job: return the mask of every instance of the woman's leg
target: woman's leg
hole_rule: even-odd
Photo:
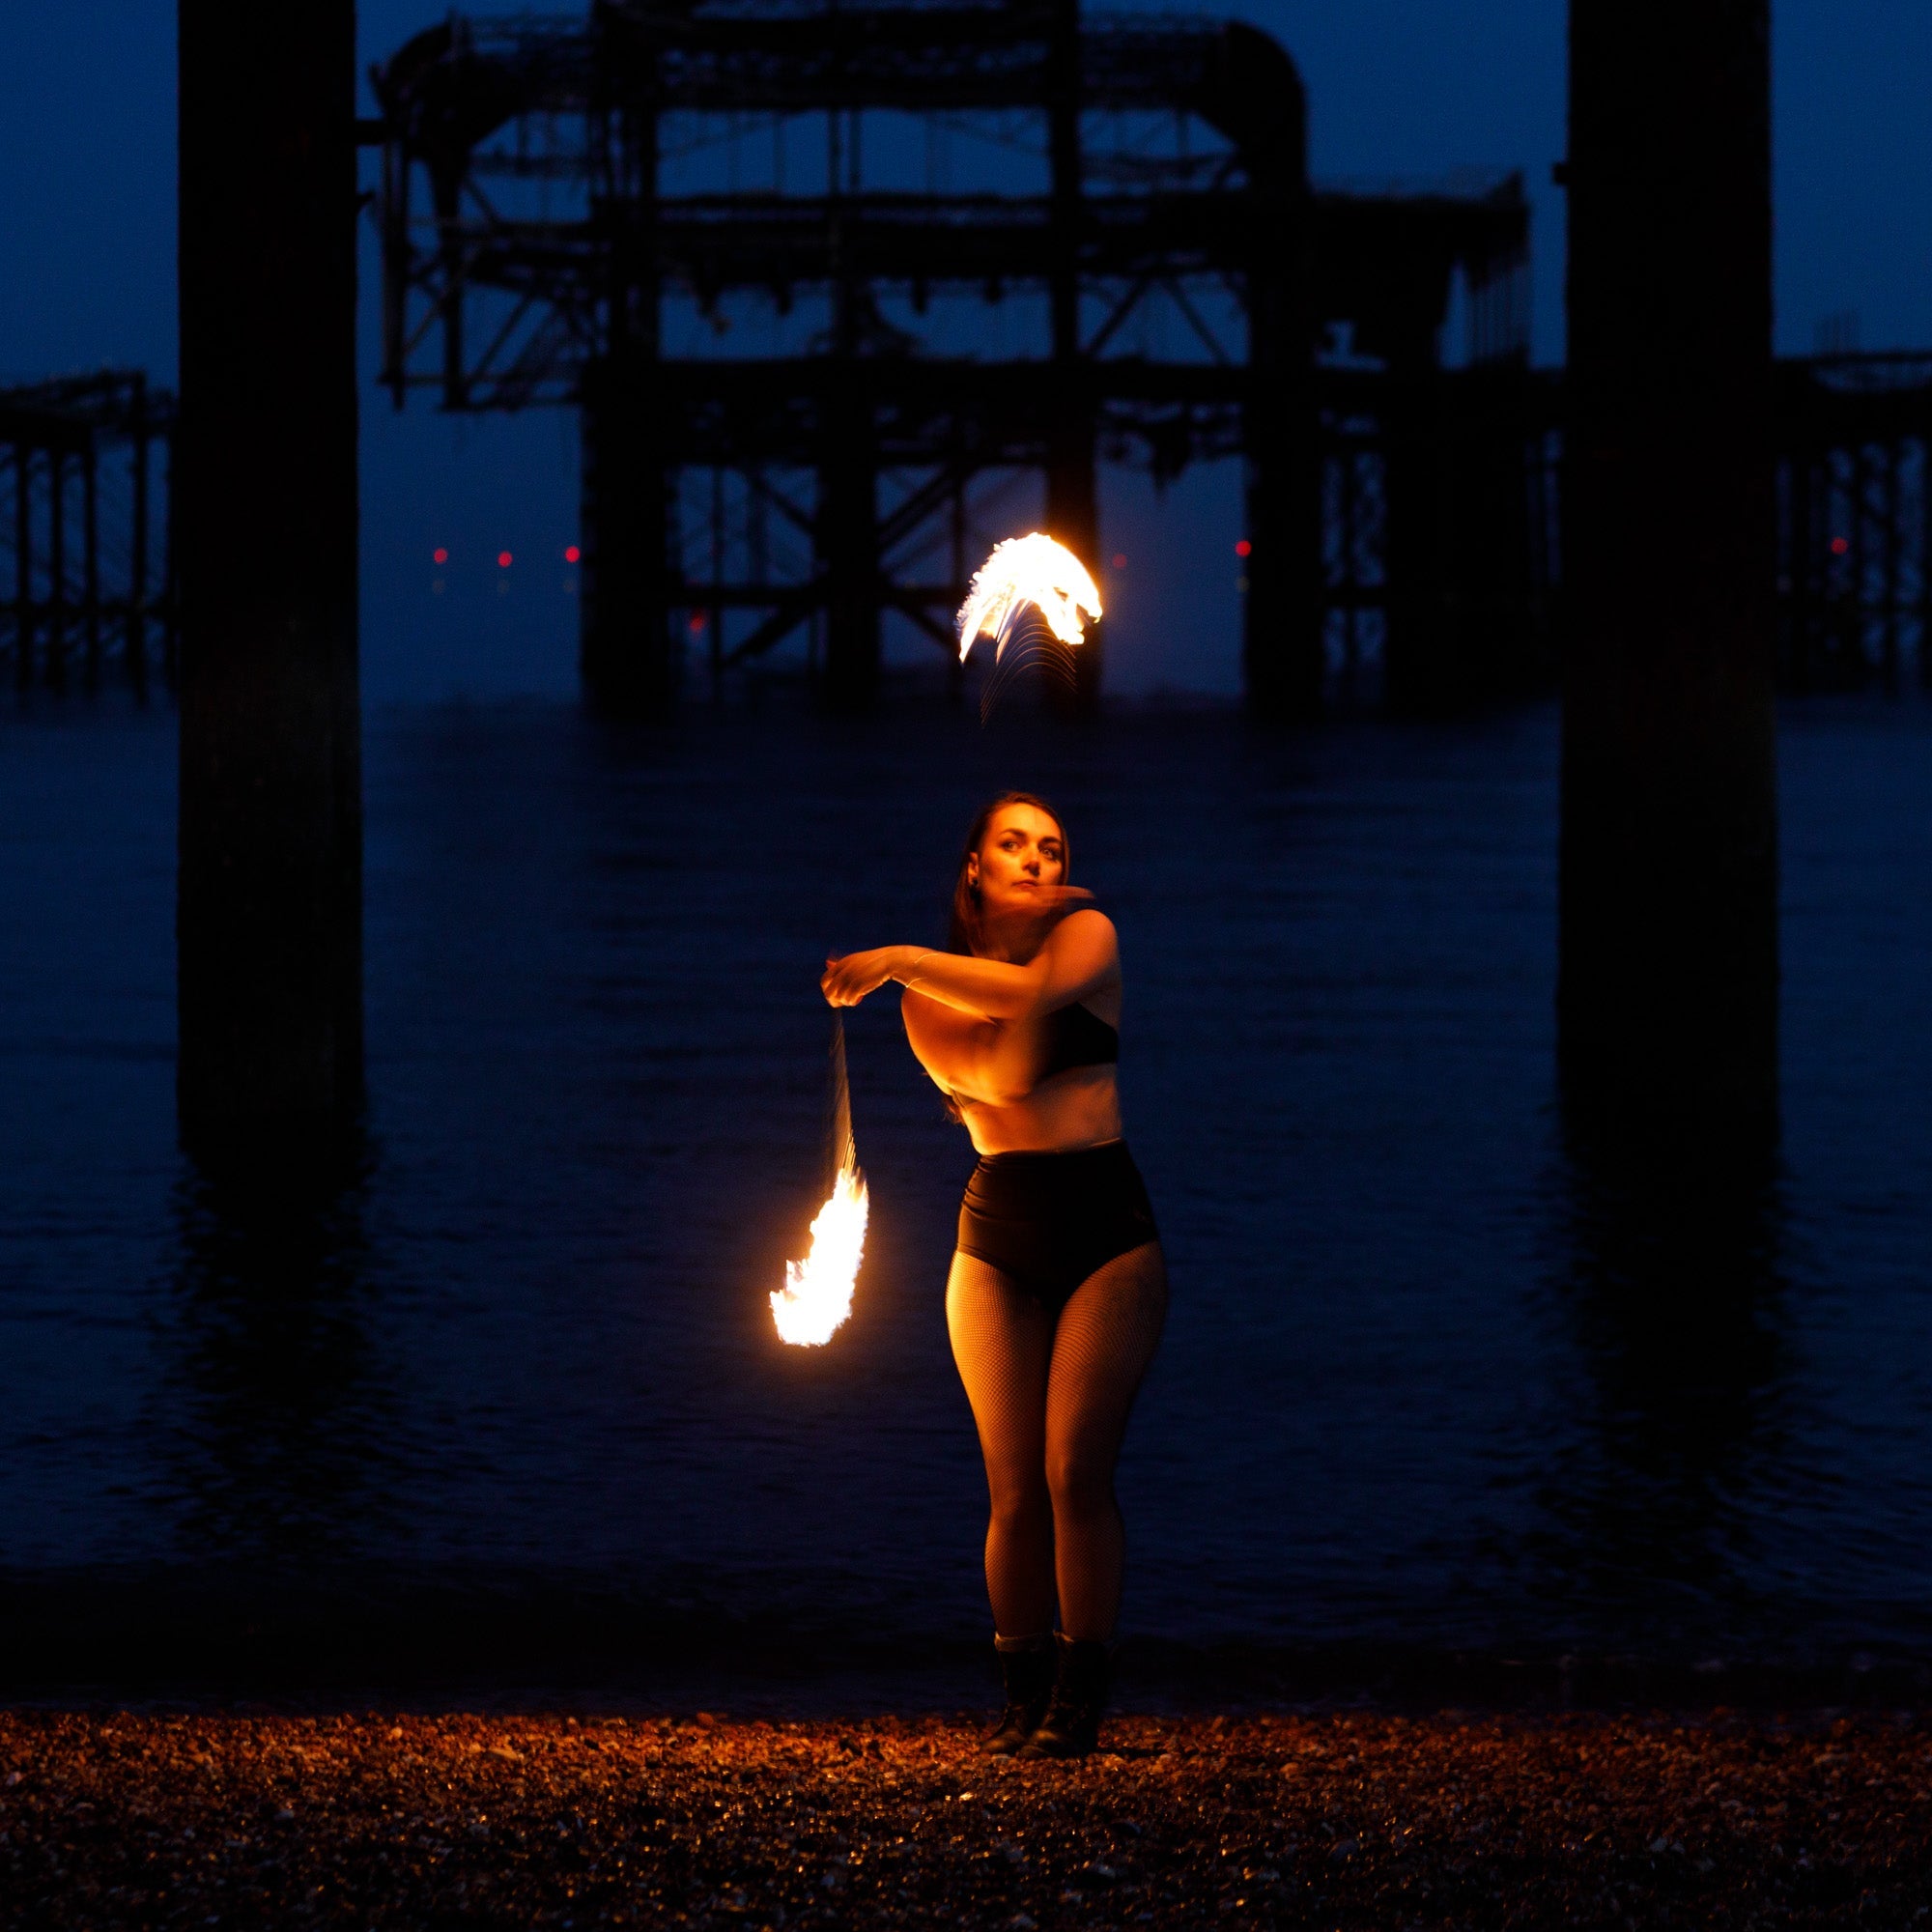
[[[1047,1634],[1054,1625],[1053,1513],[1046,1483],[1045,1439],[1048,1366],[1054,1344],[1054,1322],[1044,1307],[986,1262],[955,1252],[947,1291],[947,1316],[955,1362],[975,1415],[988,1483],[990,1513],[985,1548],[985,1575],[997,1634],[1009,1639]]]
[[[1077,1288],[1061,1314],[1052,1347],[1046,1404],[1045,1446],[1062,1629],[1072,1639],[1111,1640],[1122,1595],[1125,1536],[1114,1490],[1115,1467],[1134,1397],[1158,1344],[1167,1306],[1167,1280],[1161,1247],[1151,1241],[1106,1264]]]

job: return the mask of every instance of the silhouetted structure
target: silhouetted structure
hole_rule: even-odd
[[[1572,0],[1565,559],[1566,648],[1561,881],[1560,1024],[1566,1074],[1576,1102],[1625,1117],[1642,1134],[1771,1131],[1776,1110],[1776,861],[1773,698],[1775,597],[1768,14],[1765,0]]]
[[[1843,354],[1777,364],[1779,670],[1792,689],[1842,688],[1876,679],[1896,688],[1914,657],[1919,681],[1932,689],[1932,355]]]
[[[356,625],[355,165],[354,10],[350,0],[286,0],[272,7],[184,0],[180,12],[180,283],[182,395],[176,498],[182,647],[179,914],[180,1101],[185,1129],[198,1145],[285,1124],[328,1122],[355,1106],[360,1091],[360,822]]]
[[[64,688],[75,672],[89,689],[97,687],[111,663],[141,692],[156,669],[173,682],[176,647],[169,508],[176,402],[169,392],[150,387],[140,372],[106,371],[0,389],[0,555],[11,555],[11,580],[0,593],[0,662],[9,661],[15,685]]]
[[[1097,462],[1135,463],[1167,479],[1197,460],[1239,455],[1248,469],[1245,663],[1250,697],[1264,712],[1305,715],[1321,701],[1328,611],[1385,602],[1389,672],[1399,697],[1429,700],[1425,645],[1435,625],[1523,596],[1523,567],[1473,598],[1463,593],[1469,551],[1456,540],[1455,405],[1436,350],[1459,273],[1483,356],[1522,363],[1527,208],[1514,178],[1463,194],[1317,194],[1306,182],[1302,86],[1279,45],[1238,22],[1079,14],[1073,0],[811,8],[709,0],[675,11],[616,2],[575,21],[452,19],[408,43],[376,75],[387,129],[380,210],[385,258],[385,376],[398,405],[418,385],[464,412],[576,402],[583,409],[583,674],[593,697],[620,709],[655,709],[674,695],[687,635],[707,637],[714,679],[808,630],[832,701],[862,706],[877,684],[882,616],[894,612],[943,645],[986,533],[970,526],[980,480],[1043,473],[1046,525],[1098,566]],[[1391,562],[1385,590],[1333,565],[1342,492],[1323,483],[1351,462],[1367,422],[1377,438]],[[1358,373],[1325,374],[1317,352],[1342,341],[1387,371],[1370,406]],[[1481,456],[1522,527],[1522,451]]]
[[[1529,371],[1514,358],[1397,379],[1384,370],[1318,369],[1323,448],[1321,547],[1325,643],[1331,692],[1343,701],[1367,699],[1401,713],[1440,713],[1488,699],[1548,691],[1555,675],[1559,653],[1561,382],[1558,371]]]
[[[1408,633],[1412,647],[1389,693],[1382,679],[1392,600],[1388,537],[1388,386],[1380,370],[1317,366],[1321,447],[1323,639],[1331,690],[1435,709],[1546,690],[1557,674],[1561,566],[1562,373],[1522,371],[1507,358],[1440,374],[1440,574]],[[92,688],[111,673],[143,690],[156,674],[173,686],[177,650],[168,490],[176,406],[139,372],[108,372],[0,390],[0,559],[14,559],[0,586],[0,662],[20,685]],[[1779,683],[1795,692],[1932,680],[1932,353],[1870,352],[1783,359],[1775,364]]]
[[[1437,708],[1548,690],[1562,668],[1565,375],[1557,369],[1522,374],[1506,365],[1442,372],[1436,455],[1444,477],[1442,562],[1410,662],[1388,665],[1388,689],[1373,684],[1392,605],[1408,601],[1391,574],[1406,560],[1390,545],[1387,515],[1389,386],[1381,372],[1321,371],[1325,446],[1324,555],[1331,670],[1406,709]],[[1798,693],[1916,680],[1932,689],[1932,353],[1870,352],[1778,359],[1773,366],[1771,437],[1776,469],[1776,675],[1782,688]]]

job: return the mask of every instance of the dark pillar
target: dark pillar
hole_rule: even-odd
[[[1277,366],[1260,375],[1245,412],[1247,541],[1243,643],[1244,688],[1249,709],[1260,716],[1288,721],[1313,719],[1321,711],[1325,677],[1322,587],[1321,462],[1311,368],[1304,350],[1301,368]]]
[[[590,119],[594,180],[591,220],[602,229],[610,265],[603,318],[604,352],[586,366],[582,381],[582,479],[581,671],[586,699],[595,710],[613,716],[661,717],[674,705],[681,681],[682,642],[671,630],[671,610],[678,588],[670,545],[670,478],[665,438],[656,200],[659,130],[648,85],[621,86],[619,76],[639,77],[656,58],[654,47],[616,9],[592,9],[593,72],[600,92]]]
[[[1572,0],[1566,600],[1571,613],[1564,716],[1559,1021],[1566,1085],[1576,1106],[1651,1133],[1710,1122],[1715,1132],[1772,1132],[1776,1114],[1776,895],[1773,660],[1774,521],[1770,438],[1771,248],[1768,0]]]
[[[82,612],[86,673],[90,690],[97,687],[100,670],[101,645],[99,600],[99,554],[98,446],[96,437],[91,433],[80,457],[83,521]]]
[[[1093,421],[1070,411],[1069,417],[1055,424],[1046,481],[1045,525],[1048,533],[1073,553],[1099,582],[1097,480]],[[1052,687],[1055,706],[1076,715],[1092,715],[1097,711],[1103,665],[1104,619],[1087,623],[1085,639],[1072,657],[1073,685]]]
[[[179,551],[177,541],[177,454],[179,435],[178,413],[167,433],[164,445],[164,472],[163,556],[160,603],[163,675],[170,691],[178,693],[180,667],[179,631]]]
[[[814,537],[819,570],[825,582],[826,616],[823,696],[832,709],[857,713],[869,707],[877,696],[880,668],[880,581],[876,496],[876,456],[872,409],[858,366],[847,362],[838,368],[828,395]]]
[[[31,684],[34,653],[34,634],[32,605],[32,523],[31,519],[32,451],[24,438],[14,445],[15,502],[14,555],[14,623],[15,675],[17,687],[24,691]]]
[[[1306,178],[1305,100],[1298,75],[1281,47],[1250,26],[1230,25],[1223,32],[1212,119],[1239,144],[1248,171],[1253,251],[1248,264],[1249,384],[1243,418],[1246,475],[1246,541],[1243,661],[1247,703],[1257,715],[1277,719],[1310,719],[1321,710],[1325,668],[1322,633],[1321,464],[1315,381],[1317,320],[1314,310],[1313,240]]]
[[[354,1114],[361,1090],[359,718],[357,685],[357,503],[355,309],[355,15],[351,0],[282,0],[270,8],[232,0],[182,0],[179,15],[181,420],[170,492],[182,614],[179,925],[180,1113],[189,1142],[208,1146],[289,1128],[327,1127]]]
[[[1535,430],[1533,380],[1524,360],[1513,356],[1445,377],[1442,420],[1445,460],[1445,661],[1452,668],[1460,703],[1530,694],[1546,687],[1548,674],[1536,604],[1532,500]]]
[[[1577,1421],[1595,1436],[1594,1454],[1577,1457],[1551,1486],[1551,1522],[1562,1526],[1538,1560],[1569,1575],[1569,1588],[1605,1611],[1654,1601],[1655,1577],[1713,1577],[1734,1573],[1734,1486],[1742,1466],[1772,1476],[1795,1446],[1784,1421],[1793,1361],[1784,1223],[1775,1159],[1734,1135],[1723,1136],[1690,1161],[1662,1135],[1648,1144],[1629,1133],[1605,1144],[1568,1134],[1567,1230],[1572,1251],[1562,1305],[1587,1395],[1577,1404]]]
[[[47,635],[46,676],[50,688],[64,689],[67,641],[67,579],[65,528],[67,479],[66,451],[56,442],[48,450],[50,522],[49,526],[49,594]]]
[[[1932,488],[1927,488],[1927,481],[1932,478],[1932,434],[1921,434],[1918,440],[1920,458],[1919,523],[1918,549],[1920,592],[1918,608],[1918,665],[1921,686],[1932,692]]]
[[[1501,696],[1519,696],[1544,689],[1548,679],[1532,583],[1535,552],[1532,532],[1533,441],[1537,434],[1531,375],[1523,359],[1513,357],[1451,373],[1430,365],[1393,366],[1386,383],[1385,553],[1388,564],[1385,697],[1391,710],[1411,715],[1437,715]]]
[[[1047,427],[1045,524],[1047,533],[1076,554],[1097,582],[1100,577],[1095,410],[1080,337],[1081,263],[1084,191],[1080,133],[1082,87],[1078,0],[1056,0],[1050,51],[1047,110],[1054,253],[1050,291],[1051,354],[1054,366],[1052,418]],[[1097,711],[1103,663],[1103,622],[1089,623],[1084,642],[1072,656],[1073,685],[1053,687],[1055,708],[1077,716]]]
[[[668,710],[676,698],[678,660],[671,636],[667,476],[646,381],[655,364],[630,357],[591,362],[583,372],[582,389],[582,473],[581,671],[586,696],[594,708],[612,715],[652,716]]]
[[[147,616],[149,588],[150,436],[145,377],[138,373],[134,376],[130,402],[131,477],[132,492],[128,598],[126,626],[126,645],[130,675],[137,692],[145,695],[147,684]]]
[[[1443,381],[1436,355],[1436,326],[1424,296],[1419,326],[1407,328],[1389,346],[1383,421],[1386,611],[1383,655],[1385,700],[1396,713],[1425,715],[1450,709],[1461,696],[1447,599],[1447,487]]]

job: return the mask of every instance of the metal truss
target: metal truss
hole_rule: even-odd
[[[139,372],[102,372],[0,390],[0,658],[22,690],[38,682],[59,689],[74,674],[97,686],[110,662],[140,691],[156,669],[172,685],[176,664],[175,602],[168,491],[177,406],[171,393],[150,387]],[[154,452],[157,444],[162,453],[163,509],[156,531]]]
[[[1411,387],[1435,371],[1441,327],[1460,278],[1479,357],[1520,362],[1526,341],[1527,207],[1514,176],[1451,192],[1316,192],[1306,181],[1301,84],[1285,52],[1251,26],[1200,18],[1081,15],[1073,0],[823,7],[703,0],[678,9],[605,0],[578,20],[449,18],[380,67],[385,382],[398,407],[420,388],[457,412],[574,404],[584,412],[584,670],[594,694],[635,707],[666,701],[694,633],[719,676],[801,635],[817,639],[832,697],[863,704],[876,680],[882,616],[949,645],[973,524],[988,492],[1028,471],[1045,478],[1045,524],[1094,562],[1098,555],[1096,463],[1136,465],[1164,480],[1197,462],[1237,456],[1247,466],[1251,557],[1247,656],[1251,693],[1269,709],[1310,708],[1321,685],[1319,348],[1335,333]]]
[[[1323,372],[1321,383],[1322,637],[1326,697],[1344,708],[1379,704],[1409,712],[1437,712],[1486,698],[1548,688],[1556,669],[1556,605],[1560,584],[1561,376],[1510,360],[1441,372],[1427,382],[1404,386],[1380,371]]]
[[[1782,677],[1794,689],[1841,688],[1879,678],[1895,689],[1913,663],[1920,682],[1932,689],[1932,355],[1839,354],[1778,365],[1778,587]]]
[[[1419,581],[1443,596],[1419,662],[1403,658],[1401,603],[1417,580],[1415,561],[1402,553],[1401,423],[1388,412],[1393,387],[1382,375],[1330,376],[1323,387],[1322,554],[1328,686],[1332,699],[1434,708],[1448,699],[1551,688],[1561,656],[1563,405],[1562,373],[1470,369],[1441,376],[1432,444],[1453,496],[1440,504],[1438,564]],[[1780,683],[1788,690],[1844,689],[1877,681],[1895,689],[1911,675],[1932,690],[1932,354],[1834,354],[1776,362],[1771,433],[1776,457]]]

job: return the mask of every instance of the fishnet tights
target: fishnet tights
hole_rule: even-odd
[[[1161,1249],[1151,1242],[1112,1260],[1080,1285],[1057,1318],[985,1261],[955,1252],[946,1297],[953,1354],[976,1419],[991,1498],[984,1566],[996,1629],[1003,1636],[1025,1636],[1052,1630],[1057,1589],[1061,1628],[1070,1638],[1112,1639],[1122,1594],[1125,1536],[1112,1480],[1133,1401],[1159,1339],[1166,1310],[1167,1283]]]

